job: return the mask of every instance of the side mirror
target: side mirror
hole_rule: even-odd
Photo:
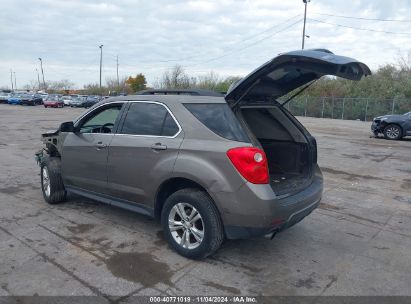
[[[71,121],[67,122],[65,122],[61,124],[59,130],[62,132],[75,132],[75,130],[74,123]]]

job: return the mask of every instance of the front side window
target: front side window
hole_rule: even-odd
[[[121,104],[110,107],[101,110],[97,110],[96,109],[97,113],[93,113],[91,117],[89,117],[81,124],[80,129],[80,133],[112,133],[114,125],[119,114],[122,106]]]
[[[141,102],[135,102],[130,104],[130,107],[125,118],[121,133],[125,134],[138,135],[161,136],[173,136],[177,134],[179,130],[179,128],[175,121],[169,112],[164,106],[160,104]]]

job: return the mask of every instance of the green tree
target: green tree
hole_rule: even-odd
[[[137,92],[143,90],[147,88],[146,85],[147,84],[145,76],[142,73],[138,73],[135,78],[131,76],[126,80],[126,84],[129,85],[133,92]]]

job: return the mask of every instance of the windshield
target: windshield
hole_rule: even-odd
[[[59,96],[57,95],[49,95],[47,98],[47,100],[58,100],[59,98]]]
[[[411,115],[411,111],[404,114],[405,115]]]
[[[73,98],[70,96],[63,96],[62,99],[66,100],[70,100]]]

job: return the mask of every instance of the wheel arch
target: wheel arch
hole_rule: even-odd
[[[385,131],[385,128],[391,125],[394,125],[400,128],[401,132],[401,139],[404,135],[404,128],[401,126],[402,125],[396,122],[386,122],[386,123],[383,128],[383,131]]]
[[[214,200],[206,188],[195,181],[184,177],[174,177],[165,181],[160,185],[158,189],[155,197],[154,208],[154,217],[159,220],[161,216],[162,209],[167,198],[172,194],[179,190],[186,188],[196,188],[201,190],[208,194],[214,203]]]
[[[47,150],[47,154],[51,157],[56,157],[61,158],[61,156],[59,152],[57,147],[54,144],[48,143],[46,145]]]

